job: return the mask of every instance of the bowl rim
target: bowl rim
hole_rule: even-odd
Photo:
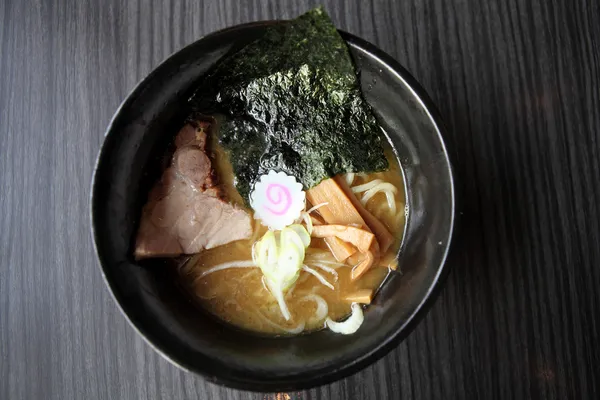
[[[441,145],[448,172],[451,204],[450,224],[444,250],[440,264],[429,288],[414,310],[395,332],[383,341],[350,363],[334,369],[330,372],[310,378],[302,378],[291,383],[280,386],[262,383],[254,383],[213,375],[209,372],[209,368],[201,369],[189,365],[183,361],[170,356],[168,348],[154,343],[129,315],[115,292],[113,283],[107,278],[104,268],[104,258],[100,253],[98,246],[98,234],[94,216],[95,212],[94,202],[99,168],[102,159],[105,158],[111,133],[120,119],[122,111],[128,107],[160,70],[181,52],[188,50],[200,41],[210,37],[256,27],[272,25],[285,20],[263,20],[236,25],[215,31],[203,36],[172,53],[131,89],[114,113],[105,131],[93,170],[89,200],[91,234],[97,265],[104,281],[118,309],[138,335],[155,351],[173,365],[184,371],[193,373],[212,383],[231,388],[256,392],[304,390],[332,383],[356,373],[377,361],[387,354],[411,333],[427,312],[436,299],[450,270],[447,260],[455,228],[456,212],[456,196],[453,170],[447,148],[443,138],[448,132],[437,108],[425,90],[409,72],[395,59],[373,44],[346,31],[338,30],[347,45],[354,45],[377,60],[406,85],[432,122]]]

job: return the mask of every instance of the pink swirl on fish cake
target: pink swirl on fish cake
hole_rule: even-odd
[[[271,204],[280,209],[279,210],[272,208],[268,205],[265,205],[265,208],[272,213],[279,216],[286,214],[289,210],[292,204],[292,200],[290,190],[285,185],[274,183],[268,185],[266,192],[266,195]],[[276,196],[275,198],[272,196]]]
[[[302,211],[305,207],[305,193],[302,186],[295,178],[284,173],[271,170],[268,174],[262,175],[256,183],[250,196],[250,202],[255,213],[254,217],[273,230],[279,230],[293,223],[299,218]]]

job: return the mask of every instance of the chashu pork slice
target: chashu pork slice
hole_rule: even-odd
[[[200,122],[198,129],[189,124],[183,127],[175,139],[176,149],[172,158],[171,166],[164,171],[160,180],[155,184],[143,209],[135,246],[135,259],[177,256],[183,254],[193,254],[238,240],[250,238],[252,231],[251,217],[247,212],[224,200],[223,192],[217,184],[211,162],[206,151],[207,131],[210,125],[206,122]]]

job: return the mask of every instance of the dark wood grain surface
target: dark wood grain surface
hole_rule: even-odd
[[[459,229],[450,260],[453,270],[436,304],[407,340],[379,362],[356,375],[326,387],[290,394],[255,394],[220,388],[181,371],[157,355],[134,331],[119,312],[103,282],[94,257],[89,230],[88,199],[94,161],[111,115],[134,85],[172,52],[212,31],[247,21],[292,17],[317,4],[313,1],[163,0],[150,1],[86,0],[1,0],[0,9],[0,399],[32,399],[460,399],[591,399],[600,397],[600,31],[600,2],[596,0],[361,0],[324,2],[337,26],[373,42],[399,60],[421,82],[437,104],[450,130],[447,140],[453,157],[460,199]]]

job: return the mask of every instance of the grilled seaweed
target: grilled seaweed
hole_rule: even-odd
[[[316,8],[293,20],[282,22],[267,28],[263,36],[234,53],[225,57],[207,74],[190,100],[193,111],[205,114],[221,114],[225,116],[219,134],[219,142],[227,151],[234,170],[236,187],[247,203],[254,181],[270,170],[282,171],[293,176],[307,189],[316,185],[322,180],[341,173],[382,171],[388,168],[381,141],[380,130],[370,107],[361,95],[357,74],[346,44],[323,9]]]

